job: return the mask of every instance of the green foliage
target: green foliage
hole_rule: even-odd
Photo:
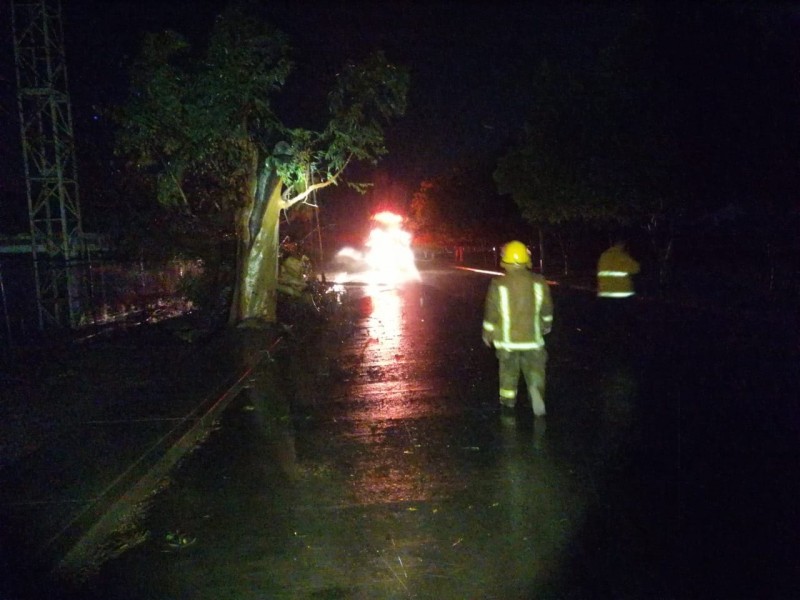
[[[589,222],[614,218],[613,208],[604,204],[583,178],[575,162],[568,162],[548,150],[549,145],[540,139],[530,138],[526,144],[510,152],[500,159],[494,174],[499,193],[511,195],[519,207],[524,218],[532,223],[543,223],[560,224],[566,222],[584,221]]]
[[[569,222],[600,223],[624,219],[624,208],[610,183],[614,169],[608,170],[609,140],[610,125],[607,114],[599,109],[591,82],[578,80],[561,72],[544,60],[540,66],[533,87],[537,92],[534,109],[518,143],[499,159],[494,178],[499,193],[511,195],[526,219],[533,223],[561,224]]]
[[[270,108],[270,95],[278,91],[291,70],[285,36],[239,6],[234,6],[217,17],[206,52],[193,51],[184,37],[172,31],[148,34],[131,72],[131,97],[115,114],[118,125],[117,151],[126,156],[135,166],[148,172],[156,179],[159,203],[166,206],[183,206],[188,210],[208,209],[230,210],[236,207],[260,154],[281,136],[281,126]]]
[[[391,118],[404,114],[408,73],[388,63],[382,53],[376,53],[361,64],[349,63],[342,69],[329,96],[330,120],[324,131],[285,127],[273,110],[269,99],[281,90],[292,69],[286,37],[261,19],[253,4],[234,4],[217,18],[206,50],[192,49],[184,37],[171,31],[147,35],[131,75],[132,97],[116,113],[119,130],[116,150],[155,179],[159,203],[193,212],[212,210],[234,212],[251,192],[259,169],[275,169],[286,188],[286,200],[307,190],[310,183],[335,183],[351,159],[374,161],[386,152],[382,130]]]
[[[753,214],[764,214],[771,203],[786,203],[796,188],[797,170],[784,167],[790,163],[786,149],[796,147],[793,121],[797,103],[789,102],[794,79],[779,38],[772,38],[766,21],[758,19],[759,11],[749,7],[732,7],[722,3],[697,3],[677,11],[656,2],[626,8],[628,19],[592,66],[571,77],[545,62],[533,82],[531,95],[535,100],[529,123],[518,141],[498,163],[494,175],[499,191],[511,195],[529,221],[542,225],[586,223],[609,228],[621,222],[642,228],[649,240],[651,257],[659,264],[659,280],[663,285],[676,240],[685,240],[690,227],[726,205],[750,205]],[[774,229],[764,237],[774,242]]]
[[[312,184],[323,185],[336,184],[350,162],[356,160],[374,163],[387,152],[384,142],[384,127],[394,118],[404,115],[408,82],[408,72],[389,63],[381,52],[377,52],[361,63],[348,63],[340,72],[328,97],[329,121],[325,129],[319,132],[302,129],[286,130],[288,143],[284,145],[285,158],[274,163],[286,189],[285,196],[290,206],[294,197],[302,193]],[[350,182],[350,186],[362,192],[368,184]]]
[[[389,64],[380,52],[360,64],[347,64],[342,70],[329,97],[330,121],[322,131],[287,127],[275,113],[271,100],[281,90],[292,69],[286,37],[263,20],[256,2],[233,3],[216,19],[206,47],[192,48],[179,33],[169,32],[148,35],[131,73],[131,98],[115,113],[118,126],[117,151],[150,176],[160,205],[179,210],[186,220],[228,222],[224,237],[237,239],[237,272],[230,317],[231,321],[253,317],[274,320],[280,213],[298,204],[318,189],[337,183],[352,160],[375,161],[386,152],[383,129],[390,119],[404,112],[408,80],[406,72]]]
[[[323,131],[317,132],[304,129],[294,129],[286,131],[288,144],[284,146],[287,159],[276,161],[276,167],[287,189],[287,196],[301,193],[312,183],[337,183],[342,173],[352,160],[375,162],[387,152],[384,142],[384,127],[394,118],[404,115],[408,82],[408,72],[389,63],[381,52],[377,52],[361,63],[347,63],[338,75],[334,87],[328,96],[329,122]],[[367,184],[349,183],[354,189],[363,190]]]
[[[342,165],[345,156],[351,153],[356,159],[373,161],[386,153],[383,137],[383,127],[393,118],[404,114],[406,106],[406,92],[408,85],[408,72],[388,63],[383,53],[377,52],[361,64],[349,63],[339,73],[335,86],[329,95],[329,109],[332,117],[322,137],[331,141],[324,156],[327,162],[334,166],[334,170]]]

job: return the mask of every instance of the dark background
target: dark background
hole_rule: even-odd
[[[647,40],[659,84],[652,103],[681,114],[680,135],[686,168],[674,177],[687,179],[696,216],[714,218],[760,207],[768,201],[796,207],[800,145],[798,72],[800,9],[788,2],[597,3],[575,2],[307,2],[281,1],[263,3],[273,23],[290,36],[298,66],[277,101],[287,124],[311,126],[324,116],[325,96],[337,68],[348,58],[358,59],[375,49],[384,49],[389,59],[410,69],[411,81],[407,114],[387,131],[389,154],[375,167],[354,168],[352,178],[374,180],[376,188],[363,199],[345,188],[332,190],[322,198],[324,219],[339,224],[363,224],[376,205],[404,209],[422,180],[437,177],[455,168],[471,171],[480,185],[470,203],[458,210],[497,211],[518,225],[518,213],[509,198],[498,198],[490,176],[498,160],[531,121],[531,105],[536,102],[535,69],[545,60],[579,79],[596,69],[603,52],[629,38],[636,16],[646,12],[651,24]],[[127,71],[144,32],[173,27],[198,41],[203,40],[223,1],[161,2],[75,0],[62,5],[85,230],[101,229],[124,189],[124,174],[114,162],[111,127],[104,115],[109,107],[125,100]],[[7,6],[0,11],[0,25],[9,35],[0,35],[0,117],[0,232],[13,233],[27,230],[12,56],[10,14]],[[632,62],[643,46],[630,44]]]

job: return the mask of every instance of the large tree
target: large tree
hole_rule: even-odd
[[[276,320],[280,214],[307,200],[315,191],[342,181],[345,169],[355,161],[375,161],[386,152],[383,129],[389,121],[404,113],[408,79],[407,72],[388,63],[381,53],[374,54],[361,63],[346,63],[338,73],[328,95],[328,124],[316,130],[289,126],[276,114],[274,97],[282,88],[293,67],[286,37],[263,19],[255,5],[240,3],[227,8],[216,20],[205,49],[193,48],[185,37],[173,31],[147,35],[132,71],[131,96],[118,113],[118,150],[153,178],[159,202],[189,218],[202,218],[213,213],[226,213],[237,241],[237,274],[230,312],[231,323],[254,317],[270,322]]]
[[[590,69],[566,71],[557,64],[543,61],[532,84],[533,110],[518,143],[500,159],[494,174],[500,192],[511,194],[526,219],[540,227],[547,226],[563,239],[564,233],[576,227],[590,226],[610,230],[625,225],[641,227],[648,233],[662,282],[671,254],[675,232],[685,218],[688,202],[696,196],[689,191],[686,173],[692,159],[686,153],[687,91],[678,83],[683,65],[665,32],[672,30],[650,10],[633,7],[627,14],[627,21]],[[680,21],[677,17],[666,20],[671,24]]]
[[[557,241],[561,250],[564,272],[569,270],[569,231],[585,225],[601,226],[624,221],[627,216],[621,196],[608,192],[613,187],[608,181],[615,170],[608,164],[610,136],[609,114],[605,109],[591,79],[567,72],[548,60],[542,60],[531,83],[532,109],[527,122],[523,125],[518,139],[498,161],[493,176],[499,193],[511,196],[525,219],[539,230],[540,266],[544,263],[543,230],[549,231]]]
[[[798,170],[790,166],[798,142],[796,122],[796,78],[792,79],[792,40],[789,26],[778,27],[790,14],[785,9],[688,2],[680,11],[655,2],[626,7],[615,38],[607,45],[592,68],[560,70],[556,64],[543,64],[530,88],[534,109],[519,141],[499,162],[494,175],[500,191],[511,194],[528,220],[537,225],[573,227],[577,221],[614,229],[620,221],[640,228],[647,234],[659,284],[667,284],[676,239],[689,244],[688,233],[728,204],[746,208],[751,221],[760,219],[768,255],[782,250],[773,246],[780,224],[789,218]]]
[[[443,246],[462,244],[474,236],[475,222],[477,215],[476,197],[483,192],[470,185],[470,171],[456,167],[440,175],[422,181],[412,197],[410,207],[410,225],[417,239],[425,240],[432,245]]]

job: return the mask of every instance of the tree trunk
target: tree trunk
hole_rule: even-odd
[[[671,257],[673,246],[675,226],[672,220],[665,218],[661,218],[657,215],[653,215],[645,228],[650,236],[650,242],[658,270],[656,283],[659,295],[663,296],[666,293],[670,277]]]
[[[541,227],[538,228],[539,246],[539,273],[544,274],[544,241],[543,232]]]
[[[271,323],[276,322],[279,245],[279,224],[280,220],[282,181],[268,170],[260,174],[249,204],[239,215],[237,224],[238,250],[236,283],[229,321],[231,325],[247,319],[256,319]]]
[[[569,265],[568,246],[563,229],[556,233],[557,239],[562,256],[563,271],[563,275],[565,276],[569,275]]]

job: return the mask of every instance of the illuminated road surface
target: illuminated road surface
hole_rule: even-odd
[[[307,340],[303,355],[273,363],[229,409],[220,427],[175,475],[173,485],[157,499],[143,525],[149,540],[107,564],[90,585],[98,598],[459,599],[735,597],[770,582],[776,592],[790,590],[789,557],[769,536],[797,532],[797,523],[774,493],[798,488],[772,460],[772,476],[758,475],[757,466],[781,452],[784,438],[766,438],[743,423],[747,375],[765,376],[774,366],[758,363],[719,390],[710,381],[721,381],[741,357],[731,348],[708,351],[687,342],[685,330],[641,316],[636,326],[647,330],[625,353],[614,349],[615,340],[602,336],[592,297],[555,288],[556,324],[551,337],[547,424],[534,426],[529,406],[520,406],[516,420],[504,423],[496,413],[496,361],[480,341],[481,307],[488,277],[452,271],[423,273],[422,281],[398,289],[365,290],[351,327],[344,326],[321,339]],[[794,379],[774,380],[772,392],[780,396]],[[751,479],[743,482],[732,474],[744,464]],[[743,570],[756,553],[762,570]],[[673,323],[687,325],[679,312]],[[724,410],[709,404],[729,401]]]

